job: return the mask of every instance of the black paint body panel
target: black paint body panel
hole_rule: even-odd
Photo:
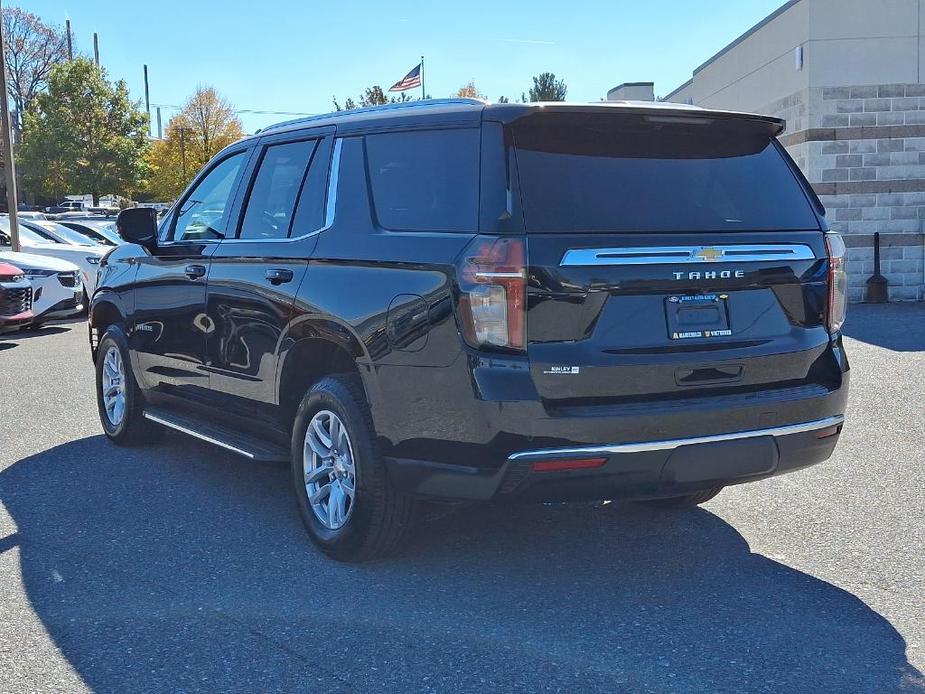
[[[520,451],[685,438],[784,426],[845,414],[849,368],[839,335],[830,336],[824,325],[828,270],[821,215],[818,228],[801,232],[692,235],[527,234],[515,189],[504,191],[505,181],[516,174],[516,162],[506,147],[504,124],[523,115],[522,106],[407,111],[391,118],[388,111],[282,126],[236,146],[257,149],[266,142],[313,135],[341,140],[333,223],[310,235],[293,240],[249,242],[231,238],[210,243],[119,247],[105,260],[90,314],[101,316],[104,305],[117,312],[130,340],[134,373],[147,399],[241,426],[288,446],[291,367],[319,342],[348,355],[363,381],[382,453],[389,462],[393,482],[411,493],[442,498],[607,498],[666,495],[765,477],[826,459],[839,437],[818,441],[810,434],[683,451],[611,456],[601,470],[536,477],[507,461]],[[464,232],[399,232],[380,227],[366,174],[365,133],[419,128],[482,128],[480,227]],[[527,324],[528,346],[523,355],[472,349],[462,340],[457,320],[457,263],[466,246],[479,234],[512,234],[525,238],[528,252]],[[671,266],[562,267],[563,253],[578,248],[747,243],[805,243],[819,260],[751,264],[742,277],[721,282],[675,281]],[[718,291],[728,296],[732,338],[678,343],[668,338],[664,305],[668,295]],[[684,378],[698,374],[737,374],[735,382],[705,378],[691,386]],[[231,208],[239,216],[254,155]],[[289,270],[291,279],[279,285],[268,281],[267,269]],[[190,263],[206,265],[206,277],[192,280],[183,272]],[[576,367],[567,376],[551,367]]]

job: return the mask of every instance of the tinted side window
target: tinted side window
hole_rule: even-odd
[[[370,135],[366,137],[368,167],[375,210],[380,224],[387,229],[423,231],[474,231],[478,228],[479,131],[474,129],[418,131]]]
[[[225,159],[215,166],[196,186],[189,194],[178,210],[172,236],[176,240],[186,240],[221,239],[226,235],[228,221],[227,216],[238,175],[246,159],[245,152],[239,152]]]
[[[292,224],[294,209],[306,178],[309,166],[317,141],[308,140],[268,146],[265,150],[247,202],[239,238],[256,239],[268,239],[287,238]]]
[[[325,223],[325,211],[328,181],[328,174],[331,158],[331,151],[333,138],[327,137],[319,142],[312,157],[309,170],[300,194],[296,208],[291,230],[290,237],[297,237],[317,230],[323,227]]]

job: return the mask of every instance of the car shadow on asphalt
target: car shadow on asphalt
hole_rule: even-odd
[[[851,338],[899,352],[910,352],[925,351],[925,302],[917,303],[901,303],[874,305],[862,304],[849,306],[848,316],[844,328],[844,334]]]
[[[17,341],[38,337],[45,337],[71,331],[70,327],[58,325],[42,326],[37,329],[28,329],[20,330],[14,333],[7,333],[6,338]]]
[[[60,651],[90,688],[99,691],[287,691],[324,688],[330,691],[486,690],[683,691],[892,691],[923,686],[921,674],[906,660],[904,640],[887,620],[849,592],[753,552],[735,528],[705,509],[665,514],[634,505],[475,506],[426,515],[410,547],[399,557],[359,566],[340,565],[322,557],[308,543],[290,495],[286,468],[256,465],[177,435],[146,449],[118,449],[98,436],[72,442],[19,461],[0,473],[0,499],[16,525],[16,533],[0,540],[0,552],[19,551],[24,586],[31,604]]]

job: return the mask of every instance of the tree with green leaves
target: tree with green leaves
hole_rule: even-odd
[[[148,170],[146,159],[148,122],[146,114],[130,99],[125,81],[108,82],[105,71],[87,59],[79,58],[56,66],[50,72],[47,91],[37,95],[24,117],[23,140],[18,157],[23,171],[24,183],[36,193],[58,197],[68,193],[91,193],[95,205],[102,194],[114,193],[129,196],[143,187]]]
[[[564,80],[557,80],[555,74],[550,72],[545,72],[533,77],[533,86],[529,91],[529,102],[539,102],[564,101],[567,93],[567,87]]]
[[[342,106],[338,101],[336,97],[332,99],[335,111],[345,111],[357,108],[397,103],[411,102],[415,100],[404,91],[397,96],[387,96],[380,85],[374,85],[365,89],[363,93],[358,97],[358,101],[355,101],[351,98],[347,98]],[[429,94],[425,98],[431,98]]]

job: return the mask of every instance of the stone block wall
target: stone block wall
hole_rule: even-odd
[[[832,229],[843,234],[849,249],[849,271],[852,301],[863,301],[865,280],[873,273],[873,234],[881,234],[881,271],[890,281],[890,300],[916,300],[925,298],[925,150],[925,84],[902,84],[807,89],[768,105],[760,111],[787,119],[788,127],[781,140],[805,174],[827,208]]]

